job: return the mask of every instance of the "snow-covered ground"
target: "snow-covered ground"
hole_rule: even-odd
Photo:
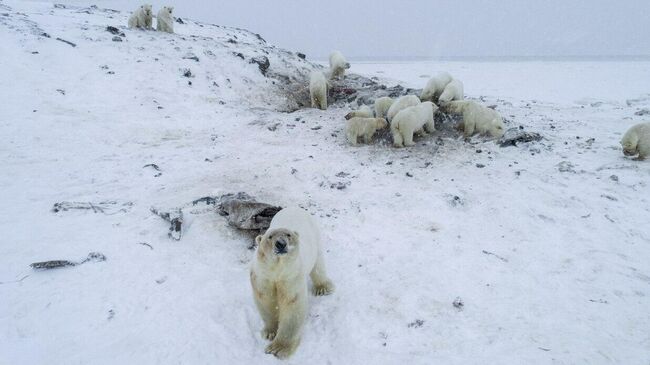
[[[208,206],[185,207],[186,229],[180,242],[167,238],[167,223],[150,212],[150,206],[171,210],[204,196],[243,191],[271,204],[302,206],[315,215],[323,228],[326,262],[337,291],[331,296],[312,298],[302,342],[289,364],[432,364],[648,364],[650,350],[650,163],[624,159],[618,141],[629,126],[650,118],[634,114],[650,106],[650,62],[465,62],[354,64],[351,71],[419,89],[438,70],[447,70],[464,82],[467,95],[495,107],[507,118],[507,126],[542,133],[544,141],[506,148],[477,137],[469,143],[447,134],[419,139],[416,147],[397,150],[383,143],[355,148],[348,146],[342,132],[348,107],[280,113],[285,102],[279,93],[281,80],[295,83],[314,66],[293,54],[265,44],[250,32],[185,21],[173,35],[124,29],[128,15],[92,8],[57,8],[49,3],[0,0],[0,162],[0,202],[0,364],[261,364],[278,362],[263,352],[267,342],[260,337],[262,322],[254,306],[248,276],[251,238],[233,229]],[[81,260],[90,252],[102,252],[108,260],[55,270],[34,271],[29,263],[55,259]],[[107,212],[51,212],[54,202],[115,202]],[[267,55],[273,77],[264,77],[250,57]],[[113,42],[107,24],[125,33],[122,42]],[[464,305],[458,309],[452,304],[458,297]],[[143,165],[157,163],[161,172]],[[187,67],[194,77],[182,76]],[[74,48],[56,37],[75,43]]]

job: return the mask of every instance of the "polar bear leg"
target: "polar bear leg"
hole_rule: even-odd
[[[310,274],[313,285],[312,293],[316,296],[320,296],[327,295],[333,292],[334,286],[330,279],[328,278],[326,273],[324,261],[321,253],[319,252],[315,265]]]
[[[363,135],[364,143],[369,144],[372,142],[372,135],[375,133],[373,132],[367,132]]]
[[[435,132],[435,124],[432,119],[431,121],[427,121],[424,126],[425,131],[431,133]]]
[[[352,128],[349,128],[351,129],[347,131],[347,139],[351,145],[355,146],[357,145],[357,141],[358,135],[357,137],[356,131],[352,130]]]
[[[415,144],[413,141],[413,135],[415,131],[411,128],[409,127],[405,127],[407,128],[402,128],[401,133],[402,133],[403,141],[404,146],[408,147],[410,146],[414,146]]]
[[[297,291],[293,292],[278,293],[279,297],[283,298],[283,302],[279,304],[280,308],[279,324],[277,333],[273,341],[266,347],[265,352],[268,354],[272,354],[279,358],[285,358],[291,355],[299,345],[302,326],[306,317],[307,301],[306,283],[303,283]]]
[[[402,135],[400,132],[397,128],[391,128],[392,133],[393,137],[393,146],[396,147],[403,147],[403,140]]]
[[[474,134],[475,128],[475,123],[464,118],[463,119],[463,130],[465,138],[469,138]]]

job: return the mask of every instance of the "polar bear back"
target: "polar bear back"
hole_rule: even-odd
[[[375,100],[374,106],[375,112],[375,116],[378,118],[385,118],[387,112],[390,107],[394,102],[394,100],[390,97],[385,96],[387,97],[381,97]]]
[[[650,123],[640,123],[630,128],[624,135],[621,141],[621,144],[625,150],[629,150],[630,155],[634,155],[638,154],[640,158],[645,158],[650,156]]]
[[[422,92],[420,99],[423,101],[427,101],[438,102],[438,99],[445,88],[453,79],[449,73],[445,72],[440,72],[435,76],[430,79],[425,87]]]
[[[417,96],[413,95],[407,95],[399,98],[392,104],[388,110],[387,115],[387,119],[390,123],[393,119],[397,114],[397,113],[406,108],[420,104],[420,100]]]
[[[317,256],[320,248],[320,231],[315,221],[308,212],[298,207],[288,207],[283,209],[275,215],[270,224],[269,230],[283,228],[297,232],[299,236],[299,251],[303,268],[305,274],[309,274],[316,263]]]
[[[456,79],[454,79],[445,87],[442,93],[439,98],[440,103],[452,101],[457,100],[464,100],[464,86],[462,82]]]

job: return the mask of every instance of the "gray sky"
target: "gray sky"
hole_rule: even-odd
[[[317,1],[277,0],[201,0],[165,1],[152,0],[155,13],[162,4],[175,5],[176,16],[192,18],[207,22],[245,28],[261,34],[265,39],[281,47],[306,53],[310,58],[324,58],[332,49],[339,49],[350,58],[390,59],[416,57],[493,56],[555,56],[650,55],[650,0],[495,0],[491,1],[471,0],[444,1],[424,0],[337,0]],[[134,7],[137,2],[130,0],[87,1],[126,10]]]

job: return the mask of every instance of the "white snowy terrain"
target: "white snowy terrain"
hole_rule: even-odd
[[[249,280],[252,237],[232,227],[210,205],[190,203],[200,197],[245,192],[264,202],[280,206],[299,205],[315,215],[323,230],[326,265],[337,290],[330,296],[310,298],[309,314],[298,350],[285,364],[648,364],[650,357],[650,162],[624,158],[618,141],[630,126],[650,119],[650,62],[432,62],[352,65],[350,72],[373,77],[389,86],[422,87],[430,76],[444,69],[463,81],[468,97],[495,107],[506,119],[506,127],[540,133],[544,139],[507,148],[478,136],[467,142],[449,130],[418,139],[414,148],[394,149],[386,139],[354,148],[345,141],[343,116],[357,105],[340,103],[326,111],[302,108],[291,96],[304,96],[306,74],[319,66],[269,44],[248,31],[183,20],[175,25],[176,34],[126,29],[128,14],[95,7],[56,6],[52,3],[0,0],[0,230],[0,364],[270,364],[280,362],[263,351],[268,341],[261,338],[262,321],[254,305]],[[166,211],[183,207],[185,229],[179,242],[168,237],[168,223],[150,211],[151,206]],[[106,260],[50,270],[32,270],[30,263],[52,260],[80,261],[93,251],[105,255]],[[97,209],[53,212],[53,205],[62,202],[91,202]],[[265,76],[255,61],[264,55],[271,62]],[[124,37],[106,31],[113,25]]]

